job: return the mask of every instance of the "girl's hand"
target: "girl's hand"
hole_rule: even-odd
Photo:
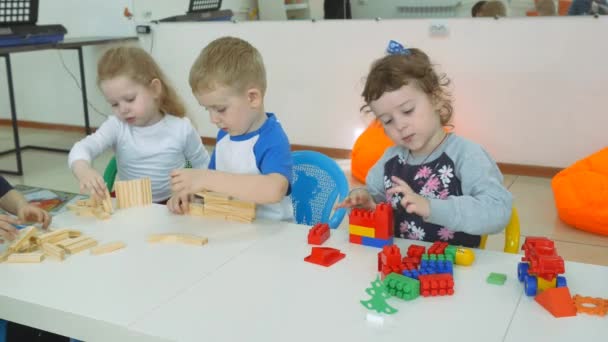
[[[348,208],[359,207],[364,208],[372,211],[375,207],[375,203],[371,195],[366,189],[362,188],[357,188],[352,190],[344,201],[338,204],[335,208]]]
[[[89,166],[83,167],[76,171],[75,172],[80,184],[80,192],[84,194],[89,194],[96,197],[103,200],[106,196],[106,192],[107,188],[105,183],[103,179],[99,173],[94,169]]]
[[[15,226],[22,223],[16,218],[8,215],[0,215],[0,243],[2,243],[6,240],[11,241],[15,239],[18,234],[18,231]]]
[[[180,195],[178,194],[172,196],[167,203],[167,207],[172,213],[181,215],[188,213],[189,209],[189,205],[190,199],[188,194],[184,194]]]
[[[415,193],[407,183],[401,179],[394,176],[390,179],[397,185],[387,190],[387,195],[399,194],[403,196],[400,202],[401,206],[409,213],[413,213],[418,215],[425,219],[430,216],[430,205],[429,200]]]
[[[41,223],[43,229],[47,229],[51,222],[51,217],[48,212],[40,208],[28,203],[19,208],[18,213],[19,221],[25,223],[35,222],[36,223]]]

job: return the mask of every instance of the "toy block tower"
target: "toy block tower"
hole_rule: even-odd
[[[352,210],[349,216],[349,241],[352,243],[381,248],[385,246],[393,244],[393,224],[394,220],[392,207],[387,203],[382,203],[377,205],[374,211],[356,208]]]

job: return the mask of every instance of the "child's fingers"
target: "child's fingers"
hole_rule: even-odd
[[[43,210],[41,210],[42,216],[41,220],[43,229],[47,229],[51,222],[51,217],[47,211]]]
[[[180,199],[180,208],[181,210],[184,214],[189,212],[189,200],[187,194],[186,196],[182,196]]]
[[[399,185],[406,185],[407,183],[403,180],[400,178],[395,176],[391,176],[391,180],[395,183]]]
[[[0,224],[4,222],[8,223],[7,227],[10,227],[10,225],[15,224],[20,224],[20,220],[17,218],[12,216],[6,215],[0,215]]]
[[[1,223],[0,221],[0,237],[9,241],[10,241],[14,240],[17,236],[18,232],[16,228],[10,224],[9,225],[6,221],[2,221]]]
[[[182,213],[179,207],[179,203],[178,197],[174,196],[173,197],[172,196],[167,204],[167,205],[170,211],[175,214],[182,214]]]

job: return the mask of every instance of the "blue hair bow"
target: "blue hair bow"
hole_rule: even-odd
[[[386,51],[388,54],[395,55],[408,55],[412,52],[409,49],[404,47],[403,45],[396,41],[392,40],[390,40],[389,44]]]

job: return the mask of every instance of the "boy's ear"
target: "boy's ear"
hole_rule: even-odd
[[[161,95],[162,91],[162,84],[160,80],[158,78],[154,78],[150,83],[150,88],[155,97],[159,97]]]
[[[253,107],[258,108],[262,106],[262,100],[263,102],[262,94],[260,90],[256,88],[251,88],[247,90],[247,95],[248,101],[251,107]]]

